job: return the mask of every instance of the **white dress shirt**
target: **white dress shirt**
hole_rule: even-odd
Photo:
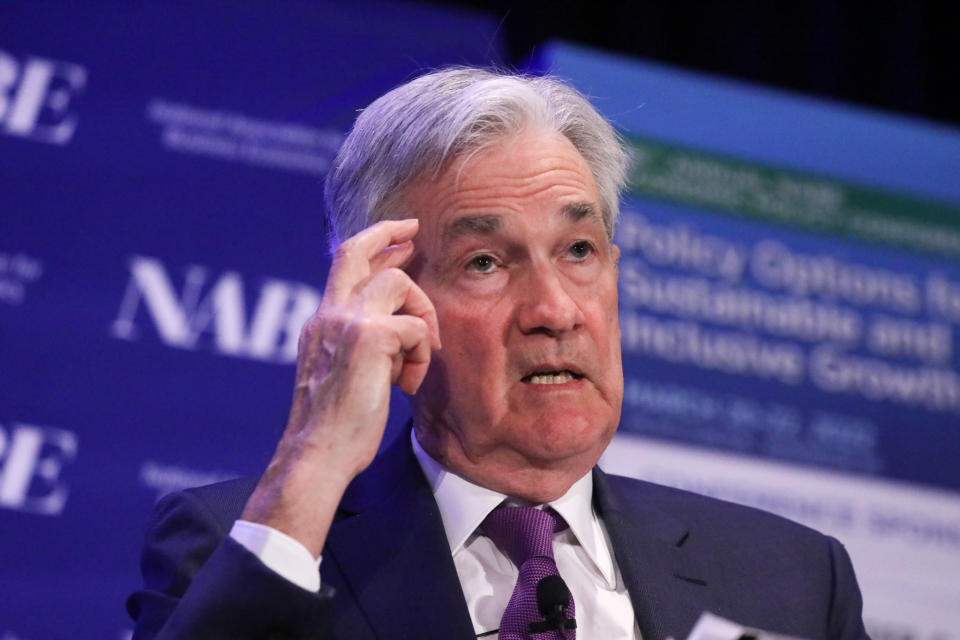
[[[496,630],[517,581],[518,568],[490,539],[475,531],[490,512],[503,502],[525,504],[471,482],[449,471],[423,450],[415,436],[411,436],[414,452],[432,489],[439,508],[447,539],[476,635]],[[575,601],[578,640],[641,640],[629,597],[614,558],[604,526],[592,507],[592,473],[587,473],[560,498],[548,504],[562,516],[570,527],[554,536],[554,553],[559,572],[567,584]],[[268,567],[305,589],[319,591],[319,562],[299,542],[272,528],[244,521],[236,521],[230,535],[259,557]],[[496,633],[483,638],[496,638]]]

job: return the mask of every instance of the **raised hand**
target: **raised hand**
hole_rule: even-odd
[[[441,347],[436,313],[425,293],[400,268],[411,256],[418,223],[415,219],[379,222],[342,243],[335,254],[320,308],[305,324],[300,335],[294,396],[287,426],[267,470],[247,504],[242,517],[280,530],[298,540],[318,557],[340,498],[348,483],[371,462],[380,444],[388,415],[391,384],[398,384],[405,393],[413,394],[425,377],[432,350]]]

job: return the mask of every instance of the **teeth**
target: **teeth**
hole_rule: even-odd
[[[575,377],[568,371],[564,371],[556,374],[535,374],[530,377],[530,383],[535,384],[561,384],[572,381]]]

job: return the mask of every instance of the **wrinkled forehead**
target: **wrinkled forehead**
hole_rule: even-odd
[[[574,168],[589,185],[590,197],[581,198],[587,213],[598,213],[606,225],[592,169],[580,152],[567,137],[558,132],[540,127],[525,126],[485,140],[483,144],[468,144],[461,148],[447,150],[442,164],[424,168],[396,188],[391,195],[378,207],[380,214],[376,219],[401,219],[407,217],[420,217],[421,211],[413,211],[405,202],[408,192],[434,192],[438,198],[449,198],[487,186],[488,179],[499,180],[511,177],[509,171],[498,171],[502,163],[485,161],[494,156],[508,160],[532,148],[538,149],[549,145],[554,153],[527,153],[525,166],[534,166],[541,170],[551,169],[553,165],[564,165],[568,169]],[[562,149],[563,158],[557,157],[556,148]]]

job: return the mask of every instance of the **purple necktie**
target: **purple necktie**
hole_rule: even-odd
[[[530,624],[544,621],[537,604],[537,585],[545,576],[559,576],[553,553],[553,533],[567,528],[566,522],[555,512],[529,507],[501,507],[493,510],[482,523],[482,532],[510,557],[519,570],[517,583],[502,617],[498,636],[499,640],[575,640],[575,629],[530,632]],[[574,618],[574,603],[571,595],[566,612],[566,618]]]

